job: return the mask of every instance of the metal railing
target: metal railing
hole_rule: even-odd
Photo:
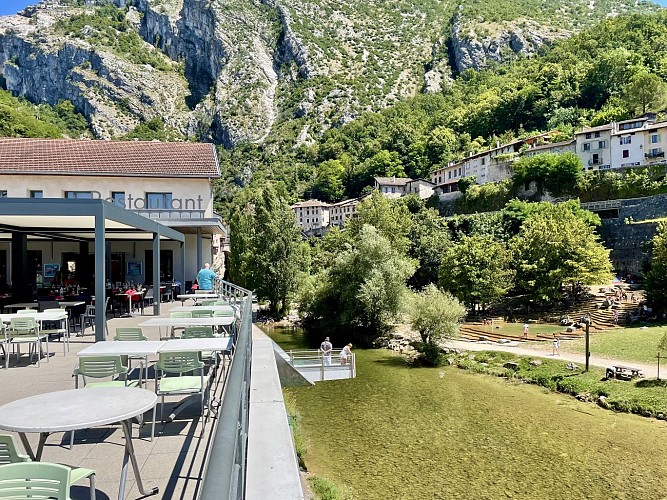
[[[325,374],[328,368],[335,368],[339,371],[342,367],[349,370],[349,378],[354,378],[356,375],[356,358],[354,353],[346,356],[341,356],[342,349],[340,350],[332,350],[331,356],[324,356],[321,350],[303,350],[297,351],[291,350],[286,353],[289,357],[290,364],[297,369],[302,368],[320,368],[320,381],[326,380]]]
[[[223,392],[221,404],[212,439],[212,444],[203,479],[200,500],[245,499],[245,486],[247,443],[249,418],[252,335],[252,306],[253,296],[252,292],[222,280],[216,280],[214,287],[215,291],[240,308],[240,318],[236,336],[236,345]]]
[[[205,218],[205,210],[171,209],[166,209],[154,208],[152,209],[133,209],[133,211],[145,217],[152,219],[157,219],[161,220],[165,219],[176,220],[180,220],[201,219]]]

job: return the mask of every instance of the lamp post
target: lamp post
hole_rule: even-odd
[[[585,372],[589,372],[589,360],[590,356],[589,345],[589,331],[591,319],[589,313],[586,313],[584,317],[585,329]]]

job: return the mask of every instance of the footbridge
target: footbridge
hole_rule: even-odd
[[[318,382],[354,378],[356,377],[356,359],[354,353],[346,356],[341,356],[342,349],[333,349],[331,356],[324,356],[321,350],[296,350],[285,351],[274,342],[274,350],[283,386],[290,385],[302,385],[297,382],[298,378],[297,373],[306,381],[311,384]],[[286,378],[290,380],[288,383]]]

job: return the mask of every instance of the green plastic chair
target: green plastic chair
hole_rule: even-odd
[[[95,500],[95,471],[90,469],[72,468],[64,465],[42,462],[20,462],[0,466],[0,498],[17,499],[39,499],[70,500],[69,492],[71,485],[86,477],[90,479],[90,500]]]
[[[117,327],[116,330],[116,334],[113,341],[147,341],[148,339],[143,333],[142,329],[139,327]]]
[[[234,315],[234,311],[226,310],[217,310],[215,311],[214,312],[214,317],[233,317]]]
[[[192,312],[188,311],[177,311],[175,312],[171,312],[170,314],[170,318],[192,318]],[[174,338],[176,330],[182,330],[185,328],[183,327],[172,327],[171,330],[171,337],[169,338]]]
[[[148,339],[143,333],[142,329],[139,327],[117,327],[114,341],[147,341]],[[127,363],[128,370],[132,372],[131,360],[140,360],[144,362],[145,369],[147,370],[148,366],[148,356],[121,356],[121,360],[123,364]]]
[[[18,463],[30,462],[30,457],[26,455],[19,453],[18,448],[12,435],[0,434],[0,466]],[[95,500],[95,470],[84,468],[65,466],[70,469],[70,486],[84,479],[89,479],[90,483],[90,496],[91,500]],[[0,493],[0,498],[3,496]]]
[[[208,306],[215,305],[217,299],[205,299],[200,302],[201,306]]]
[[[36,321],[34,317],[30,317],[26,315],[26,317],[17,318],[15,317],[11,319],[8,334],[10,338],[9,343],[17,345],[17,363],[20,357],[20,345],[25,343],[35,346],[34,352],[37,354],[37,364],[40,366],[42,340],[46,341],[47,363],[50,355],[49,352],[48,335],[41,334],[38,329]],[[32,353],[29,358],[32,360]],[[33,351],[31,346],[30,351]]]
[[[0,322],[0,349],[2,350],[5,360],[5,369],[9,368],[8,367],[9,357],[9,338],[7,334],[7,330],[3,322]]]
[[[192,311],[192,317],[195,318],[209,318],[213,316],[213,311],[209,309],[202,309],[198,310]]]
[[[218,306],[223,305],[230,305],[228,301],[224,300],[216,300],[214,304],[214,305]]]
[[[122,365],[121,356],[83,356],[79,358],[79,365],[74,369],[75,383],[75,388],[79,388],[79,375],[83,380],[84,387],[131,387],[137,385],[137,381],[129,381],[127,378],[128,368]],[[87,378],[96,379],[102,379],[109,377],[113,378],[118,377],[118,379],[108,381],[88,383]]]
[[[21,310],[17,310],[16,313],[18,315],[35,315],[39,312],[37,310],[33,309],[19,309]]]
[[[42,321],[42,327],[39,332],[49,336],[54,335],[63,339],[63,350],[64,356],[70,348],[69,343],[70,338],[69,333],[69,321],[65,312],[63,319],[56,319],[52,320],[46,319]],[[59,316],[64,314],[64,310],[60,308],[55,308],[53,309],[46,309],[42,312],[49,314],[52,313]],[[44,323],[58,324],[57,326],[50,328],[44,328]],[[63,326],[63,321],[64,323],[64,329]]]
[[[203,435],[207,415],[204,411],[208,404],[207,392],[209,385],[209,376],[204,374],[204,363],[200,360],[198,352],[161,352],[156,367],[156,394],[161,397],[161,410],[160,417],[163,422],[164,401],[165,396],[180,395],[190,395],[199,394],[201,399],[202,431]],[[152,432],[154,434],[154,425]]]

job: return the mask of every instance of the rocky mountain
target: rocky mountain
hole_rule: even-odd
[[[159,116],[177,137],[218,142],[230,147],[243,142],[263,142],[281,124],[292,121],[296,142],[307,142],[323,130],[349,121],[362,112],[377,110],[419,92],[441,92],[460,71],[533,54],[542,47],[610,15],[657,9],[655,4],[623,0],[568,0],[560,3],[541,0],[466,0],[378,0],[371,2],[359,0],[45,0],[15,16],[0,17],[0,87],[38,103],[55,104],[68,99],[87,117],[95,136],[106,139],[130,133],[136,126]]]

